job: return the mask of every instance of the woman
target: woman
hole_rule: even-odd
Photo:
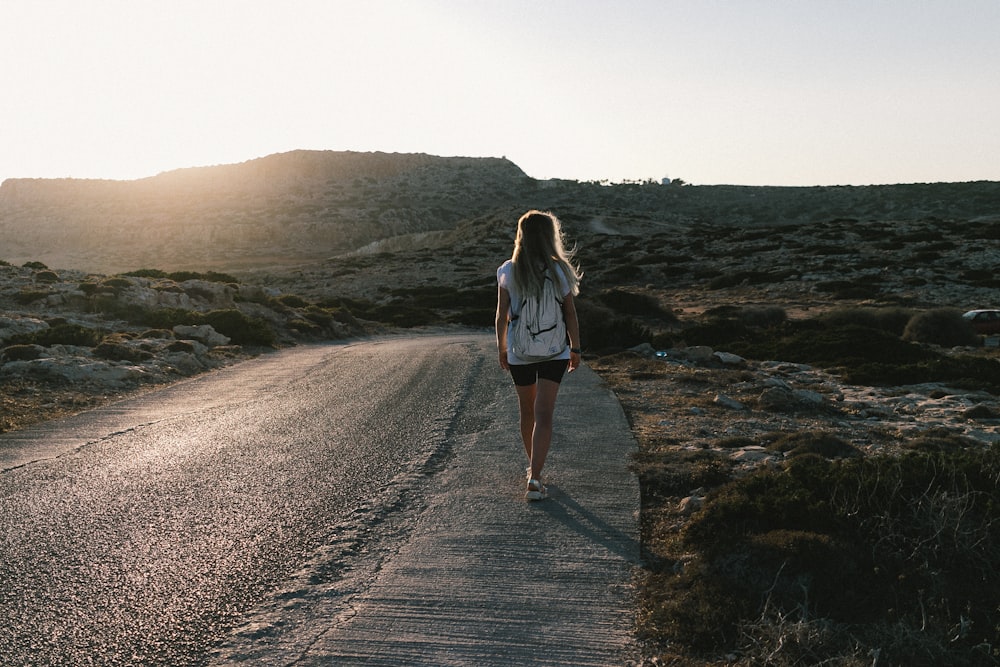
[[[560,223],[552,213],[533,210],[524,214],[519,220],[512,258],[498,268],[498,294],[495,326],[500,366],[511,373],[518,397],[521,436],[528,459],[526,499],[541,500],[547,497],[547,491],[541,481],[541,473],[550,447],[556,398],[564,372],[576,370],[581,360],[579,328],[574,301],[581,275],[572,263],[572,253],[564,249]],[[562,299],[561,308],[567,331],[568,345],[561,353],[546,361],[528,363],[516,356],[511,349],[508,333],[510,322],[518,316],[522,300],[529,295],[541,296],[546,277],[555,281]]]

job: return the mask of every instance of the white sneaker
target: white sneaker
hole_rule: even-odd
[[[535,501],[546,499],[548,497],[546,488],[539,480],[528,478],[527,489],[525,496],[526,500]]]

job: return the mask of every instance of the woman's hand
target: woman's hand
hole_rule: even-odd
[[[499,363],[502,369],[509,372],[510,367],[507,356],[507,352],[506,349],[501,349],[498,354],[499,359]]]
[[[578,368],[580,364],[581,360],[581,354],[576,352],[570,351],[570,357],[568,367],[568,371],[571,372]]]

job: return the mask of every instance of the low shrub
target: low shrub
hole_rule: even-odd
[[[862,453],[859,449],[830,433],[809,431],[799,431],[797,432],[778,434],[769,440],[771,440],[766,449],[783,453],[789,458],[810,454],[832,459],[837,458],[860,457]]]
[[[27,305],[47,298],[49,295],[49,291],[29,290],[24,289],[14,295],[14,301],[20,305]]]
[[[75,324],[62,323],[54,326],[29,333],[16,335],[9,338],[7,342],[11,344],[36,345],[44,347],[50,347],[54,345],[70,345],[86,347],[93,347],[99,343],[104,334],[98,330]]]
[[[652,336],[649,329],[628,315],[619,315],[607,307],[587,299],[577,299],[575,303],[585,348],[591,351],[606,351],[626,349],[650,340]]]
[[[1000,646],[1000,579],[994,572],[1000,553],[1000,534],[994,528],[1000,517],[1000,446],[933,452],[916,451],[894,456],[830,460],[814,455],[795,457],[785,471],[761,470],[718,487],[683,529],[677,549],[691,555],[683,569],[663,571],[651,580],[653,604],[647,611],[654,625],[667,631],[674,642],[708,653],[766,640],[754,634],[782,624],[816,622],[852,635],[865,652],[880,651],[879,664],[929,664],[956,665],[989,663],[969,656],[989,657],[991,646]],[[905,628],[921,628],[919,644],[888,640]]]
[[[927,361],[936,357],[935,353],[918,345],[903,341],[885,331],[857,325],[847,325],[834,328],[824,328],[807,322],[797,323],[778,332],[770,338],[758,338],[733,346],[732,351],[746,357],[773,359],[824,366],[830,368],[845,368],[867,363],[902,365]]]
[[[288,294],[278,297],[278,301],[282,304],[291,308],[305,308],[310,304],[305,299],[293,294]]]
[[[33,276],[33,280],[37,283],[54,283],[59,282],[60,278],[56,272],[48,270],[37,271]]]
[[[912,311],[900,308],[880,308],[838,307],[816,318],[829,327],[840,327],[848,325],[853,325],[877,329],[901,336],[907,324],[913,315]]]
[[[662,456],[653,455],[635,454],[633,468],[639,477],[645,505],[656,504],[659,499],[688,496],[695,489],[716,487],[730,481],[732,477],[732,463],[720,457],[712,455],[701,456],[696,460],[686,457],[679,457],[675,460],[665,460]]]
[[[191,341],[181,340],[175,340],[167,345],[165,348],[166,351],[174,353],[186,353],[193,354],[195,351],[195,346]]]
[[[854,282],[842,280],[826,281],[820,282],[815,285],[815,289],[820,292],[829,293],[833,299],[841,300],[858,299],[868,299],[877,296],[880,292],[880,288],[870,280],[863,282]]]
[[[4,347],[0,352],[0,360],[5,362],[14,361],[28,361],[38,359],[45,348],[35,344],[14,344]]]
[[[124,277],[113,276],[102,280],[99,285],[99,291],[105,291],[117,293],[124,289],[131,287],[133,283]]]
[[[748,271],[743,271],[734,273],[721,275],[711,279],[708,284],[709,290],[717,290],[737,286],[744,284],[753,285],[776,283],[782,282],[792,274],[790,272]]]
[[[939,345],[947,347],[962,346],[969,346],[978,344],[978,339],[974,331],[964,319],[960,311],[952,309],[935,309],[914,315],[907,324],[903,333],[903,340]]]
[[[202,272],[185,271],[167,272],[157,269],[144,268],[120,274],[123,276],[149,278],[152,279],[169,279],[178,282],[183,282],[189,280],[201,280],[209,282],[213,282],[238,284],[240,280],[229,274],[214,271]]]
[[[140,363],[154,357],[151,353],[137,348],[131,347],[125,344],[119,339],[112,337],[108,337],[94,347],[93,354],[97,357],[113,361],[127,361],[133,363]]]
[[[679,323],[673,312],[664,309],[656,298],[648,294],[630,292],[618,289],[609,289],[599,293],[593,298],[598,302],[614,311],[637,317],[653,319],[672,324]]]
[[[162,279],[167,277],[167,273],[161,270],[155,269],[141,269],[121,274],[125,276],[147,278],[154,279]]]
[[[200,314],[197,324],[209,324],[218,332],[230,338],[232,343],[238,345],[243,345],[273,347],[276,343],[276,335],[269,325],[261,319],[249,317],[237,309],[211,311],[207,313]]]
[[[300,334],[310,336],[320,336],[323,332],[323,328],[316,323],[308,319],[298,318],[288,321],[288,328]]]
[[[736,319],[749,327],[758,328],[770,328],[783,324],[787,319],[787,314],[784,308],[776,306],[766,306],[762,307],[742,307],[735,315]]]

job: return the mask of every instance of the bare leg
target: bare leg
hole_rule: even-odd
[[[515,386],[518,398],[520,421],[520,432],[524,448],[527,458],[530,464],[532,452],[532,437],[535,425],[535,411],[536,389],[537,385],[534,384],[529,386]]]
[[[540,480],[542,471],[548,454],[552,438],[554,409],[560,384],[550,380],[538,379],[533,410],[534,420],[534,425],[531,437],[531,447],[529,457],[531,465],[531,478]]]

